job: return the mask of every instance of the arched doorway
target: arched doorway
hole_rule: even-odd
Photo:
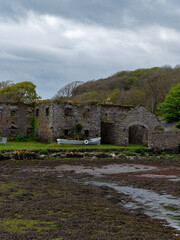
[[[129,144],[135,144],[148,145],[148,131],[144,126],[138,125],[133,125],[129,127],[129,135],[128,140],[129,138]]]

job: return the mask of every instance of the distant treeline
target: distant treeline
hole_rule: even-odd
[[[73,82],[72,85],[76,87],[71,87],[71,93],[68,95],[64,93],[67,87],[69,88],[72,84],[69,84],[62,89],[59,90],[55,97],[56,98],[63,98],[71,100],[77,102],[82,102],[97,101],[103,103],[107,101],[114,103],[112,104],[139,105],[143,105],[153,112],[155,112],[159,104],[163,102],[166,96],[170,89],[177,85],[180,81],[180,66],[177,66],[174,68],[167,66],[163,67],[156,67],[148,69],[138,69],[134,71],[122,71],[115,74],[109,77],[97,80],[89,81],[85,83],[79,82]]]

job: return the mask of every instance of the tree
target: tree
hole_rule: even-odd
[[[74,91],[75,91],[76,87],[84,83],[81,81],[76,81],[71,83],[70,83],[66,85],[57,92],[57,94],[52,98],[56,99],[67,98],[72,96]]]
[[[145,93],[145,99],[144,104],[147,108],[153,112],[155,112],[157,107],[165,98],[167,94],[172,87],[173,83],[172,79],[168,77],[168,69],[166,68],[160,68],[162,69],[157,68],[153,68],[146,71],[144,71],[136,85],[138,89]]]
[[[14,81],[8,80],[6,81],[1,81],[0,84],[0,89],[4,88],[5,87],[10,86],[15,83],[12,82]]]
[[[25,103],[34,101],[39,99],[42,98],[38,96],[36,92],[36,85],[35,85],[31,82],[20,82],[22,83],[13,84],[5,87],[1,89],[0,90],[0,101],[16,101],[25,102]]]
[[[126,95],[126,104],[129,104],[134,106],[141,105],[145,105],[146,99],[146,95],[142,90],[136,89],[134,90],[133,88],[131,91],[130,89]]]
[[[110,98],[113,104],[117,104],[118,101],[120,101],[120,96],[121,98],[120,94],[120,90],[121,89],[118,88],[114,89],[112,93],[107,97]]]
[[[160,110],[161,111],[163,116],[163,120],[165,120],[169,122],[178,121],[180,121],[180,85],[179,83],[176,87],[171,89],[167,95],[163,103],[158,106],[158,110]]]

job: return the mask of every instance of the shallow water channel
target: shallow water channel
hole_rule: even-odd
[[[115,190],[119,193],[127,195],[131,199],[128,203],[124,203],[124,207],[125,207],[134,211],[143,211],[143,213],[153,218],[165,220],[168,224],[168,225],[180,230],[180,198],[165,194],[161,195],[152,191],[134,187],[128,186],[121,186],[116,183],[111,183],[102,181],[104,180],[89,181],[85,181],[73,180],[83,184],[89,184],[100,187],[101,186],[105,186]],[[56,171],[73,171],[77,174],[84,173],[97,177],[102,177],[105,175],[113,174],[130,173],[138,173],[142,172],[143,173],[137,176],[149,176],[147,172],[152,171],[157,171],[160,169],[156,166],[150,166],[138,164],[130,164],[127,163],[123,164],[112,164],[104,166],[99,167],[77,166],[63,165],[56,167]],[[171,179],[175,180],[179,180],[178,176],[174,176],[168,175],[166,176],[162,175],[158,177]],[[152,174],[152,177],[156,177],[156,174]]]
[[[115,190],[119,193],[122,193],[126,195],[132,199],[132,201],[124,204],[124,208],[125,207],[132,210],[136,210],[140,209],[143,210],[144,214],[145,214],[153,218],[165,220],[167,221],[168,225],[177,229],[180,230],[180,199],[177,198],[171,195],[161,195],[156,193],[152,191],[132,187],[120,186],[118,184],[105,182],[95,181],[84,181],[74,180],[77,182],[87,185],[92,185],[100,187],[104,186]]]
[[[157,177],[161,178],[168,179],[168,181],[174,180],[179,181],[179,176],[173,175],[158,175],[158,170],[163,171],[159,167],[139,164],[131,164],[126,163],[122,164],[112,164],[99,167],[86,166],[78,165],[60,165],[55,167],[54,170],[59,173],[60,173],[59,178],[62,178],[65,172],[71,171],[77,174],[87,174],[100,179],[95,181],[93,180],[85,180],[74,179],[68,178],[68,180],[86,185],[90,184],[99,187],[104,186],[115,190],[117,193],[124,194],[130,199],[128,202],[122,203],[124,207],[129,209],[133,211],[140,211],[152,218],[165,220],[168,225],[179,230],[180,232],[180,198],[171,195],[165,194],[161,195],[153,191],[129,186],[120,186],[117,182],[115,183],[106,182],[99,178],[104,176],[108,176],[110,174],[139,173],[138,177]],[[37,168],[35,169],[31,169],[32,172],[47,172],[52,171],[52,169],[46,168]],[[149,171],[155,171],[157,174],[148,174]],[[169,168],[163,168],[163,170],[167,170]]]

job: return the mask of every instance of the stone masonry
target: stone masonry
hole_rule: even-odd
[[[172,150],[178,152],[180,151],[180,131],[174,132],[176,131],[171,131],[167,132],[153,132],[149,133],[149,138],[148,147],[156,152],[163,151],[167,151]]]
[[[31,125],[31,121],[33,117],[33,105],[29,104],[28,105],[21,103],[8,103],[0,102],[0,136],[4,136],[8,137],[10,136],[14,136],[18,134],[23,134],[25,135],[29,133],[27,132],[30,132],[32,127]]]
[[[107,136],[110,136],[109,140],[107,140],[107,143],[111,144],[122,145],[127,145],[129,142],[129,128],[133,126],[141,126],[148,131],[145,132],[143,143],[145,145],[147,145],[147,140],[148,142],[147,136],[148,138],[147,133],[156,129],[160,124],[156,116],[149,111],[144,107],[143,106],[139,106],[135,108],[134,108],[129,111],[121,118],[113,123],[111,123],[111,128],[110,128],[108,123],[104,122],[102,126],[102,128],[104,132],[106,131]],[[107,126],[107,127],[104,126],[108,125]]]
[[[39,136],[41,138],[46,138],[53,143],[57,138],[61,137],[67,138],[72,137],[77,125],[82,125],[81,134],[86,139],[98,137],[101,137],[103,143],[122,145],[126,145],[130,142],[134,144],[137,137],[140,143],[146,145],[148,144],[148,133],[157,129],[160,125],[160,124],[156,116],[142,106],[135,107],[118,105],[93,103],[83,104],[75,104],[71,102],[63,102],[52,100],[42,100],[30,104],[6,102],[0,102],[0,135],[8,137],[19,134]]]

